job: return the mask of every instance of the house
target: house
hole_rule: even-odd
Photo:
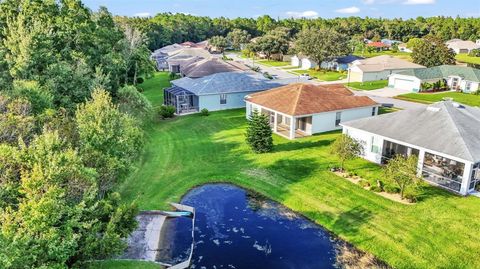
[[[469,67],[449,65],[436,66],[438,67],[416,69],[412,69],[395,74],[392,74],[389,78],[389,87],[398,89],[402,89],[417,92],[421,91],[421,87],[422,83],[435,83],[441,80],[445,81],[449,89],[454,90],[459,90],[468,93],[479,91],[480,77],[480,69],[477,69]]]
[[[398,46],[399,51],[402,52],[412,53],[413,51],[409,48],[408,48],[406,43],[400,43]]]
[[[340,123],[344,121],[374,116],[378,113],[378,104],[367,96],[356,96],[349,90],[342,85],[319,85],[300,83],[293,84],[249,95],[245,97],[247,107],[246,112],[247,118],[251,116],[255,110],[268,116],[273,132],[290,139],[307,136],[318,133],[341,129]]]
[[[382,43],[386,45],[391,47],[392,46],[395,44],[398,44],[403,43],[401,41],[388,39],[382,39],[381,42]]]
[[[296,55],[291,58],[291,65],[294,66],[298,67],[302,69],[311,69],[317,67],[318,65],[316,62],[312,60],[308,57],[306,56]]]
[[[375,163],[384,164],[395,155],[414,155],[418,157],[418,173],[428,182],[432,184],[462,195],[467,195],[480,185],[480,127],[480,109],[463,105],[450,101],[444,101],[422,108],[405,110],[376,117],[341,123],[344,133],[364,144],[364,151],[362,157]]]
[[[361,82],[381,80],[386,80],[391,74],[398,73],[411,69],[422,68],[426,67],[416,64],[412,63],[408,61],[400,59],[387,55],[382,55],[366,59],[354,61],[351,65],[349,69],[348,78],[349,82]]]
[[[294,82],[296,80],[270,80],[266,78],[261,74],[253,72],[227,72],[223,73],[218,73],[200,78],[190,78],[186,77],[172,81],[172,87],[168,88],[164,90],[164,104],[176,107],[176,114],[194,113],[206,109],[213,111],[245,107],[245,103],[244,99],[246,95],[257,92],[262,91],[281,86]]]
[[[157,69],[160,70],[164,70],[168,69],[168,64],[166,60],[177,52],[184,48],[182,45],[178,44],[173,44],[161,48],[156,50],[152,53],[151,58],[153,60],[157,63]]]
[[[477,42],[470,41],[466,41],[458,39],[453,39],[446,42],[447,47],[451,49],[457,54],[465,53],[469,53],[473,50],[476,49],[480,49],[480,40],[475,41]]]
[[[181,68],[182,68],[194,62],[204,59],[211,58],[212,56],[207,50],[200,48],[183,48],[172,55],[166,59],[168,66],[168,71],[175,73],[181,73]]]
[[[224,61],[223,59],[210,57],[212,58],[209,58],[194,62],[189,65],[185,66],[181,71],[182,76],[185,76],[191,78],[199,78],[211,75],[218,73],[229,72],[246,71],[251,69],[239,62],[231,61]]]
[[[391,46],[382,42],[372,42],[365,45],[368,47],[374,48],[378,51],[388,50]]]
[[[353,55],[348,55],[341,57],[337,57],[329,61],[326,61],[322,62],[321,67],[323,69],[333,70],[338,71],[347,71],[349,67],[350,64],[357,60],[361,60],[365,58]]]

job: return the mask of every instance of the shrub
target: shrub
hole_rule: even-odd
[[[371,184],[369,182],[365,180],[361,180],[357,183],[362,187],[364,188],[366,187],[370,187]]]
[[[153,111],[153,107],[147,98],[137,90],[137,88],[133,86],[125,86],[119,90],[117,95],[118,107],[121,112],[128,114],[136,118],[141,120],[145,120],[151,117]]]
[[[253,115],[251,117],[248,122],[246,137],[246,142],[252,149],[256,153],[263,153],[270,152],[273,148],[273,144],[272,131],[270,126],[269,119],[267,116],[257,112],[258,111],[254,111]]]
[[[140,84],[144,83],[144,78],[142,77],[138,77],[136,81],[137,84]]]
[[[473,57],[480,57],[480,49],[475,49],[471,50],[469,54],[468,55],[468,56]]]
[[[389,184],[389,185],[384,186],[384,190],[388,193],[399,193],[400,191],[401,190],[397,187]]]
[[[371,186],[370,190],[376,192],[381,192],[383,191],[381,187],[376,185],[372,186]]]
[[[159,116],[163,119],[169,118],[173,118],[176,111],[176,108],[173,106],[161,106],[160,108],[159,106],[158,112]]]
[[[170,72],[169,74],[169,78],[170,80],[174,80],[180,78],[180,75],[173,72]]]
[[[200,115],[203,116],[209,116],[210,114],[209,110],[205,108],[204,108],[200,111]]]
[[[412,190],[407,190],[404,194],[404,198],[409,201],[409,202],[414,203],[418,201],[418,193],[416,191]]]

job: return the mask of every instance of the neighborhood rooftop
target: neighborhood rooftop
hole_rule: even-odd
[[[330,111],[335,111],[354,108],[371,106],[377,104],[373,100],[365,96],[354,96],[352,92],[340,84],[328,85],[318,85],[297,83],[266,91],[253,94],[246,97],[247,101],[269,108],[281,113],[294,116],[307,115]]]
[[[201,78],[197,78],[195,79],[186,77],[172,81],[172,84],[177,87],[182,88],[196,95],[203,95],[216,94],[240,92],[255,92],[282,86],[293,82],[297,82],[299,79],[285,79],[269,80],[260,74],[252,72],[225,72],[223,73],[218,73]]]
[[[364,72],[373,72],[387,70],[417,68],[424,68],[424,66],[418,65],[405,60],[400,59],[387,55],[383,55],[379,56],[361,60],[359,60],[360,64],[356,66]]]
[[[213,74],[226,72],[245,71],[249,70],[248,67],[240,63],[232,61],[225,61],[219,58],[207,58],[191,64],[184,68],[181,72],[186,76],[192,78],[198,78],[208,76]]]
[[[480,124],[480,109],[463,105],[450,101],[444,101],[432,105],[425,108],[406,110],[394,113],[382,115],[374,118],[363,119],[342,123],[342,125],[380,135],[392,139],[405,142],[415,146],[419,146],[431,150],[443,153],[469,161],[476,162],[480,160]]]
[[[480,82],[480,69],[476,69],[471,67],[460,66],[450,65],[444,65],[440,66],[428,68],[411,69],[398,73],[401,75],[415,76],[416,77],[423,80],[435,80],[444,78],[452,75],[459,76],[466,80]]]

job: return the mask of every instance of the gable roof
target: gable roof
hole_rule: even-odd
[[[456,39],[452,39],[454,40],[447,41],[446,44],[449,48],[464,49],[472,50],[473,49],[479,49],[480,47],[480,45],[479,45],[472,41],[467,41]]]
[[[446,154],[469,161],[476,162],[480,161],[480,122],[480,108],[461,105],[451,101],[444,101],[432,105],[428,107],[397,112],[366,119],[361,119],[343,123],[341,125],[362,130],[431,150]]]
[[[387,55],[378,56],[362,60],[358,60],[355,66],[364,72],[377,72],[387,70],[412,69],[413,68],[424,68],[426,67],[404,60],[400,59]]]
[[[480,69],[470,67],[451,65],[444,65],[440,66],[428,68],[416,69],[411,69],[398,73],[402,75],[414,76],[422,80],[429,80],[440,79],[445,78],[449,76],[459,76],[466,80],[477,82],[480,82]]]
[[[200,78],[190,78],[186,77],[170,82],[175,86],[182,88],[189,91],[198,96],[205,95],[229,93],[244,92],[252,92],[261,91],[285,85],[298,80],[296,79],[285,79],[269,80],[259,73],[251,72],[226,72],[222,73],[218,73]]]
[[[325,85],[318,85],[301,83],[298,83],[262,92],[249,95],[245,100],[279,112],[294,116],[308,115],[331,111],[335,111],[361,107],[374,106],[378,104],[367,96],[356,96],[349,90],[341,84]]]
[[[192,78],[198,78],[207,76],[218,73],[226,72],[245,71],[250,69],[241,63],[230,61],[225,61],[219,58],[208,58],[193,63],[183,68],[182,73],[186,76]]]

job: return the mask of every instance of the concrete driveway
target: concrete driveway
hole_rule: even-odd
[[[372,91],[354,91],[355,95],[360,96],[367,96],[369,97],[376,102],[380,104],[388,104],[392,105],[397,108],[404,109],[402,110],[415,109],[424,108],[427,106],[424,104],[418,103],[401,100],[395,99],[392,97],[385,97],[369,93]]]
[[[384,97],[393,97],[404,94],[411,93],[411,91],[407,90],[398,89],[385,87],[386,88],[379,89],[377,90],[365,91],[365,93],[371,96]]]
[[[262,74],[263,72],[267,72],[271,75],[275,76],[279,79],[290,79],[299,78],[299,76],[297,75],[292,74],[288,72],[287,71],[277,67],[273,67],[260,64],[256,61],[255,62],[255,66],[259,66],[261,70]],[[226,56],[236,61],[241,62],[247,65],[252,66],[253,64],[252,60],[239,57],[239,55],[234,53],[231,53]]]

